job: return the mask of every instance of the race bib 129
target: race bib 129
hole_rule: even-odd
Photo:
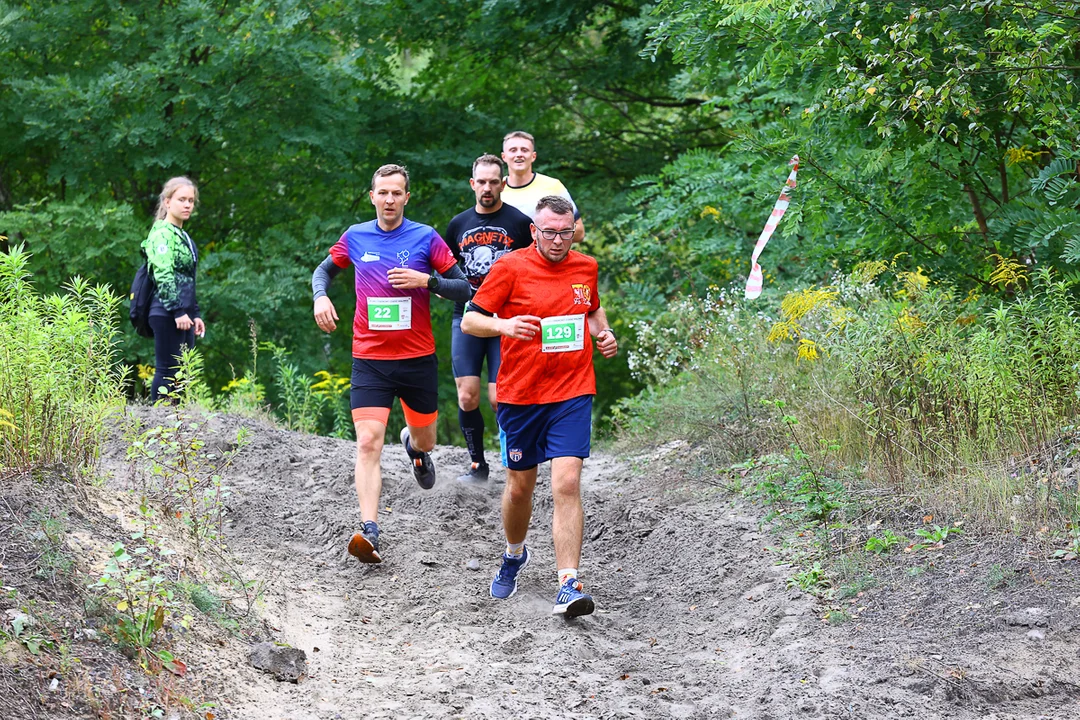
[[[368,325],[370,330],[384,331],[399,330],[407,330],[411,328],[411,298],[407,297],[381,298],[377,297],[367,297]]]
[[[542,352],[546,353],[555,352],[567,352],[583,350],[584,346],[585,314],[558,316],[541,319],[541,334]]]

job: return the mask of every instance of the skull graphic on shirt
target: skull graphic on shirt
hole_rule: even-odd
[[[498,259],[498,255],[491,247],[485,246],[479,246],[472,249],[466,264],[466,269],[469,275],[473,277],[482,277],[487,275],[494,262]]]

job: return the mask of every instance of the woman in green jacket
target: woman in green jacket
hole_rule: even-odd
[[[197,187],[187,177],[175,177],[166,182],[160,194],[155,223],[141,247],[156,285],[149,313],[149,322],[155,337],[155,371],[151,391],[151,401],[157,401],[162,393],[170,391],[183,347],[194,347],[195,336],[202,337],[205,333],[205,325],[201,318],[197,301],[195,278],[198,256],[195,245],[183,227],[192,212],[198,197]]]

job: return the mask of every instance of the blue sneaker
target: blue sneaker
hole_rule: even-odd
[[[568,578],[559,589],[553,610],[553,614],[560,614],[566,617],[576,617],[591,614],[594,610],[594,602],[592,597],[582,591],[583,585],[575,578]]]
[[[500,599],[507,599],[514,595],[517,589],[517,576],[528,564],[530,555],[526,546],[520,558],[517,558],[503,554],[501,567],[490,586],[490,593],[493,598]]]

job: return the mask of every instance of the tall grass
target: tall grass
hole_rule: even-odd
[[[5,474],[53,466],[75,470],[84,469],[97,459],[105,418],[122,404],[123,373],[114,351],[120,300],[107,286],[93,286],[78,276],[69,282],[65,294],[39,295],[31,285],[27,253],[18,245],[7,254],[0,254],[0,421],[0,467]]]
[[[836,365],[873,441],[874,450],[892,479],[900,484],[911,471],[918,476],[958,471],[965,466],[992,461],[1007,455],[1037,453],[1059,437],[1078,412],[1076,391],[1080,382],[1080,331],[1074,319],[1079,305],[1066,282],[1055,280],[1049,271],[1039,271],[1033,278],[1032,287],[1012,300],[984,301],[970,296],[961,300],[951,288],[910,281],[891,294],[885,286],[867,284],[857,291],[858,304],[842,331],[818,341]]]
[[[768,339],[779,315],[779,308],[744,303],[735,290],[711,288],[704,297],[687,298],[671,303],[658,317],[633,323],[637,342],[628,356],[632,373],[648,387],[640,395],[619,401],[612,410],[611,419],[616,437],[635,445],[684,438],[704,452],[709,462],[721,465],[787,447],[790,435],[771,401],[784,399],[790,412],[797,414],[805,430],[821,437],[858,437],[857,420],[842,412],[836,412],[829,398],[843,392],[836,375]]]
[[[1080,437],[1076,432],[1080,383],[1080,328],[1075,321],[1080,305],[1069,283],[1044,270],[1034,273],[1028,286],[1011,297],[980,298],[934,282],[920,270],[899,273],[887,263],[866,263],[830,285],[790,292],[772,313],[754,311],[735,294],[713,290],[705,297],[673,302],[662,316],[638,327],[639,346],[632,352],[631,367],[651,390],[619,405],[613,415],[623,437],[686,437],[710,449],[714,461],[737,460],[785,447],[790,440],[760,401],[783,399],[812,444],[838,444],[843,461],[866,469],[870,480],[893,492],[972,513],[995,524],[1040,523],[1080,516],[1072,470],[1061,472],[1080,452]]]

